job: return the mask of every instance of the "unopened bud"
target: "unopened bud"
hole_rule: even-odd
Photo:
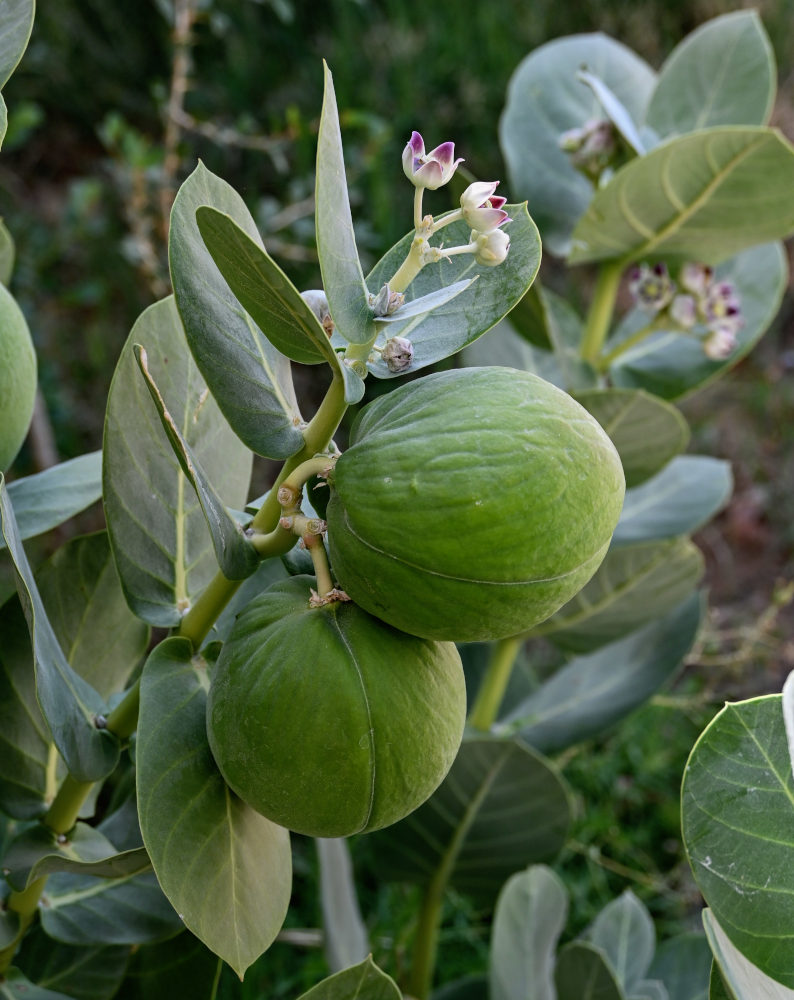
[[[310,308],[328,336],[330,337],[334,331],[335,327],[331,315],[327,297],[324,291],[315,289],[302,292],[301,296]]]
[[[506,259],[510,245],[510,237],[503,229],[496,229],[486,233],[472,232],[471,241],[475,244],[474,257],[476,262],[481,265],[490,267],[499,265]]]
[[[382,358],[391,372],[398,372],[406,370],[412,364],[414,356],[414,349],[412,344],[408,339],[397,336],[389,339],[384,346],[381,353]]]
[[[380,317],[390,315],[397,311],[405,302],[405,295],[399,292],[393,292],[390,288],[388,284],[384,284],[377,295],[369,295],[369,303],[376,317]]]

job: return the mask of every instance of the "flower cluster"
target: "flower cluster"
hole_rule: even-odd
[[[705,327],[706,333],[702,340],[704,353],[712,360],[723,360],[732,354],[738,343],[737,335],[744,323],[741,311],[741,303],[733,283],[715,279],[713,268],[703,263],[690,262],[683,265],[679,272],[677,284],[672,280],[665,265],[661,263],[651,266],[644,264],[633,270],[630,276],[629,289],[637,305],[646,310],[657,314],[657,325],[669,323],[684,331],[690,331],[698,325]]]

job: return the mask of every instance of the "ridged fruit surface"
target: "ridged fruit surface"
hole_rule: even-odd
[[[244,801],[277,824],[311,836],[337,837],[387,826],[408,814],[429,796],[448,772],[460,744],[465,718],[466,694],[460,658],[454,645],[423,640],[398,632],[348,601],[311,609],[308,594],[314,578],[300,576],[278,583],[248,604],[239,616],[213,671],[208,702],[208,736],[213,753],[226,782]]]
[[[365,408],[353,430],[351,447],[339,458],[331,478],[331,495],[327,511],[329,545],[335,580],[367,611],[407,633],[440,640],[468,641],[494,639],[524,632],[550,616],[582,588],[603,559],[622,507],[625,485],[621,463],[612,443],[595,419],[567,394],[532,374],[507,368],[491,367],[456,370],[424,377],[375,400]]]
[[[16,456],[26,436],[32,416],[37,384],[37,367],[35,353],[26,321],[15,300],[4,286],[0,285],[0,473],[7,469]]]

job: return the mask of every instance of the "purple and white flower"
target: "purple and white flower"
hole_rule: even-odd
[[[470,185],[463,193],[460,200],[462,218],[472,230],[482,233],[491,232],[510,220],[507,212],[502,207],[506,202],[505,198],[493,195],[499,182],[476,182]]]
[[[444,142],[426,154],[423,139],[420,133],[414,131],[402,154],[403,171],[416,188],[427,188],[434,190],[445,184],[450,180],[462,158],[454,159],[454,142]]]

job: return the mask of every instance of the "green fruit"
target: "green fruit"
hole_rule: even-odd
[[[353,431],[351,447],[339,458],[331,477],[331,496],[327,511],[329,547],[336,581],[361,607],[399,629],[426,638],[462,641],[488,640],[522,633],[550,616],[582,588],[603,559],[621,510],[625,485],[621,464],[615,448],[596,420],[567,394],[532,374],[493,366],[433,374],[403,386],[367,405]]]
[[[401,819],[428,798],[447,773],[460,745],[465,718],[465,687],[459,654],[453,644],[430,642],[398,632],[351,603],[339,602],[316,608],[309,607],[309,590],[314,578],[303,576],[277,583],[245,607],[236,622],[213,671],[208,702],[208,739],[225,782],[250,806],[278,824],[301,833],[323,837],[337,837],[377,829]]]
[[[26,436],[32,416],[37,384],[37,369],[35,352],[25,318],[15,300],[4,286],[0,285],[0,472],[6,470],[16,456]]]

